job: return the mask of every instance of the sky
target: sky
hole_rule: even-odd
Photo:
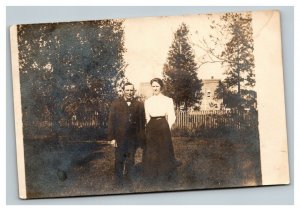
[[[149,82],[152,78],[157,77],[162,78],[162,74],[163,66],[166,62],[169,50],[173,40],[174,34],[181,24],[186,23],[190,31],[189,39],[191,44],[199,44],[199,40],[208,39],[209,32],[211,31],[209,26],[210,22],[206,15],[194,15],[192,16],[156,17],[142,18],[126,19],[124,23],[125,39],[125,46],[127,50],[124,56],[125,60],[128,64],[125,75],[138,89],[141,82]],[[224,78],[220,64],[206,64],[200,67],[197,72],[200,79],[210,79],[212,76],[216,79],[222,79]],[[205,52],[195,45],[193,45],[195,56],[195,60],[197,64]]]

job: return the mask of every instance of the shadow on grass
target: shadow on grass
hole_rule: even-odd
[[[54,196],[58,194],[64,194],[64,190],[76,182],[79,176],[78,172],[79,170],[83,171],[89,169],[91,165],[91,162],[104,158],[104,152],[102,151],[105,146],[96,142],[75,142],[77,143],[59,141],[51,139],[49,140],[26,140],[24,145],[25,155],[25,161],[26,183],[29,197],[41,197]]]
[[[26,140],[24,145],[25,149],[26,179],[28,197],[39,198],[90,195],[98,195],[117,194],[137,192],[147,192],[198,189],[222,188],[261,185],[260,154],[258,135],[248,131],[250,135],[238,134],[214,138],[209,138],[193,136],[187,137],[173,137],[173,143],[176,157],[182,164],[177,169],[176,180],[172,181],[168,184],[162,184],[158,187],[148,186],[141,182],[142,167],[142,163],[138,163],[134,177],[135,177],[133,191],[126,186],[122,188],[114,186],[114,148],[99,141],[85,139],[73,141],[63,141],[63,138],[58,139]],[[142,162],[142,152],[140,152],[137,159]]]

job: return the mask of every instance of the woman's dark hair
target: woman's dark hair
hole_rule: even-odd
[[[163,81],[159,78],[153,78],[150,82],[151,86],[153,82],[157,82],[161,87],[162,89],[164,86]]]

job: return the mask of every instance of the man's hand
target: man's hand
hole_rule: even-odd
[[[110,144],[114,147],[116,148],[117,147],[117,143],[115,139],[114,139],[110,141]]]

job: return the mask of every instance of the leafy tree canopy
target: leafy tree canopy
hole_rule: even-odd
[[[125,63],[123,57],[124,51],[125,53],[122,21],[108,20],[98,21],[62,23],[22,25],[18,26],[19,53],[21,86],[23,106],[29,112],[36,112],[35,108],[42,110],[45,106],[51,113],[54,123],[58,123],[63,116],[77,114],[85,110],[98,111],[105,116],[110,102],[116,95],[114,88],[117,81],[124,77],[124,73]]]

